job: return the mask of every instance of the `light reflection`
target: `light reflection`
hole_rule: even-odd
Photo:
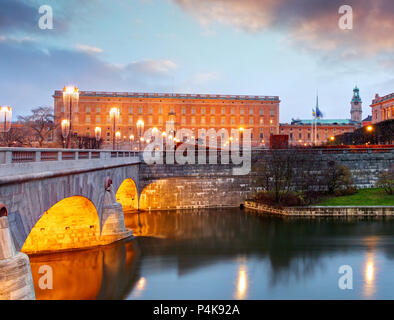
[[[246,266],[243,264],[239,267],[238,271],[238,275],[237,286],[235,296],[236,299],[241,299],[239,300],[246,299],[247,295],[248,283]]]
[[[371,298],[374,294],[376,289],[375,282],[375,262],[374,255],[372,252],[368,252],[370,253],[367,253],[367,260],[364,269],[364,276],[365,280],[364,291],[364,296],[367,298]]]
[[[146,286],[146,279],[145,277],[141,277],[138,281],[132,294],[132,297],[139,297],[142,293]]]

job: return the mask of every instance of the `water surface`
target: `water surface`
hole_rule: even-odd
[[[103,247],[80,251],[51,254],[31,257],[31,265],[38,299],[394,299],[394,219],[355,219],[333,218],[311,219],[286,219],[275,217],[256,217],[238,209],[205,209],[192,211],[165,211],[146,213],[126,213],[126,225],[134,231],[135,238]],[[42,290],[38,288],[39,268],[42,264],[51,265],[54,275],[53,290]],[[342,275],[337,272],[341,265],[350,265],[353,271],[353,290],[341,290],[337,284]]]

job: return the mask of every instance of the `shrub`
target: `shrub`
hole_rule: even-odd
[[[375,185],[379,188],[383,188],[386,192],[387,194],[391,195],[393,194],[394,184],[394,166],[392,166],[389,170],[389,171],[381,173],[379,176],[377,181]]]
[[[268,191],[264,191],[257,193],[252,199],[256,201],[267,205],[278,207],[282,207],[301,206],[305,205],[304,199],[303,196],[294,192],[289,192],[281,194],[279,203],[276,199],[276,194],[277,193]]]
[[[350,194],[357,192],[354,186],[353,188],[353,180],[349,168],[335,163],[330,163],[324,175],[324,182],[326,189],[329,194],[336,194],[343,195],[344,192]]]

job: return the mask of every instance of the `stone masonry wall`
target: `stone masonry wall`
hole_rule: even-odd
[[[224,165],[220,164],[212,165],[190,165],[168,164],[148,165],[144,163],[140,164],[140,178],[139,185],[140,201],[139,206],[142,210],[191,208],[206,207],[239,206],[254,193],[261,189],[258,173],[255,169],[256,163],[262,165],[271,158],[269,151],[259,151],[252,154],[252,171],[246,175],[233,175],[234,164]],[[349,150],[344,151],[320,150],[314,150],[304,156],[305,161],[311,161],[310,166],[319,177],[331,163],[344,165],[350,169],[355,185],[359,188],[373,187],[379,174],[393,165],[394,157],[394,151],[354,153]],[[294,153],[298,150],[284,151]],[[305,164],[299,164],[300,168]]]

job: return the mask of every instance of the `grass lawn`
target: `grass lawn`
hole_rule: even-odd
[[[313,205],[320,206],[370,206],[379,205],[394,206],[394,195],[389,195],[382,189],[372,188],[374,189],[363,189],[359,190],[356,194],[347,196],[332,197],[328,197]]]

